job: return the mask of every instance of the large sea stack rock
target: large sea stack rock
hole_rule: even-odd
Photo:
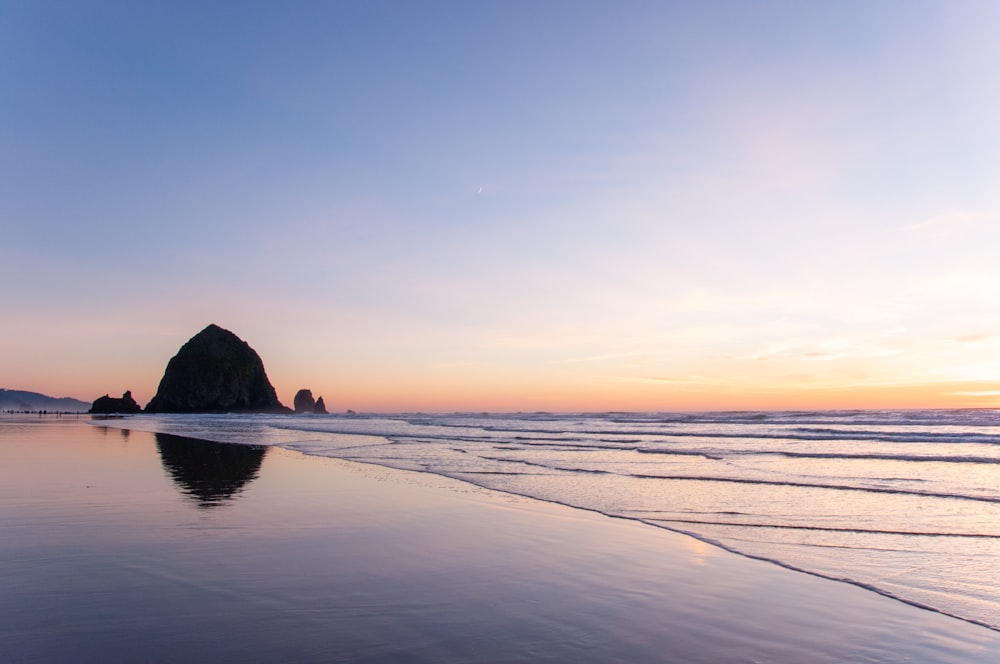
[[[231,332],[212,324],[190,339],[168,363],[156,394],[144,410],[150,413],[213,413],[254,412],[285,413],[291,412],[278,401],[275,390],[269,381],[259,355],[245,342]]]
[[[89,411],[92,414],[132,414],[141,412],[141,408],[132,396],[130,391],[126,391],[121,398],[113,398],[108,395],[103,396],[94,401]]]

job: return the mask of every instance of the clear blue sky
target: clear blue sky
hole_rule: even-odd
[[[283,400],[307,386],[337,409],[619,409],[868,405],[993,405],[1000,395],[1000,241],[1000,2],[19,2],[0,2],[0,276],[3,286],[0,386],[89,399],[130,388],[143,403],[151,397],[164,365],[180,344],[211,321],[231,329],[258,349]]]

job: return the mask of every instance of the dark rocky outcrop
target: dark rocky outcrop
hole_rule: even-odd
[[[212,324],[190,339],[168,363],[156,394],[144,410],[150,413],[198,413],[253,412],[287,413],[291,412],[278,401],[275,390],[269,381],[259,355],[244,341],[231,332]]]
[[[126,391],[121,398],[113,398],[108,395],[105,395],[95,400],[88,412],[92,414],[129,414],[141,412],[141,408],[132,396],[130,391]]]
[[[313,413],[315,409],[315,403],[310,389],[301,389],[295,394],[293,407],[295,413]]]
[[[301,389],[296,394],[294,398],[294,413],[328,414],[322,396],[314,402],[311,390],[307,389]]]

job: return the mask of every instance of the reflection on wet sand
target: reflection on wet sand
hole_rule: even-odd
[[[256,478],[268,447],[212,442],[169,434],[156,433],[155,436],[163,467],[181,492],[196,501],[200,508],[216,507],[231,500],[243,490],[244,486]]]

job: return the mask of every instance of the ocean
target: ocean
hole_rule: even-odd
[[[631,520],[685,534],[733,552],[806,573],[860,586],[888,597],[1000,631],[1000,410],[904,410],[870,411],[672,413],[490,414],[486,413],[300,416],[246,415],[140,415],[99,424],[225,442],[280,446],[308,454],[437,474],[479,486]]]

